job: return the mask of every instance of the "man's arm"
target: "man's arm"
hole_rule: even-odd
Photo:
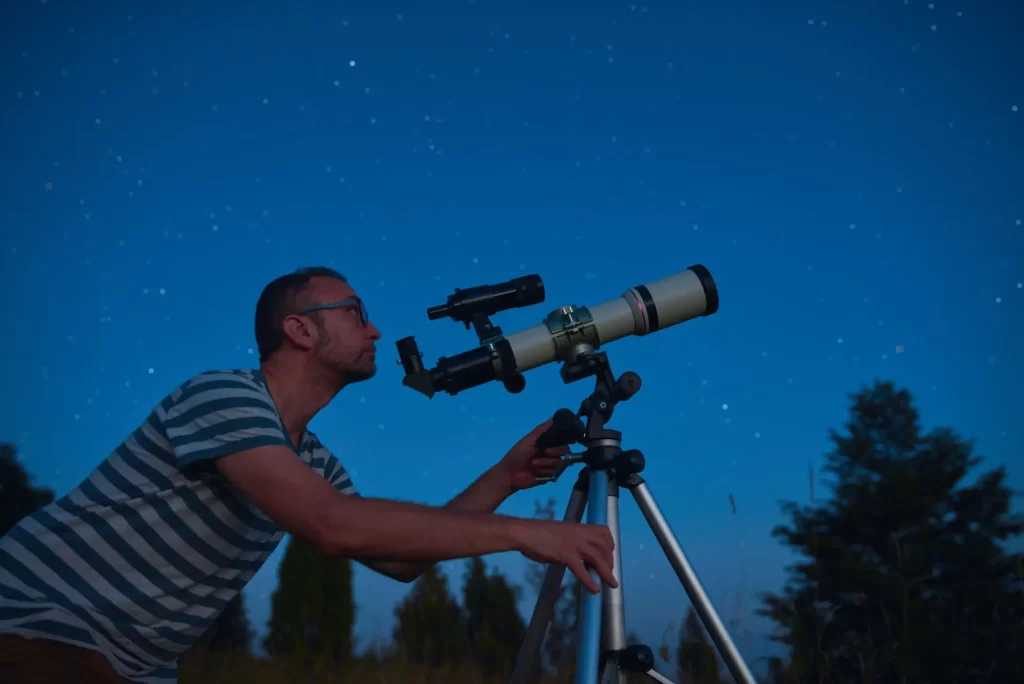
[[[158,415],[178,467],[185,468],[200,462],[212,463],[230,482],[282,528],[317,545],[324,552],[359,558],[372,558],[379,562],[428,562],[519,549],[524,520],[468,511],[448,510],[412,504],[350,496],[340,493],[342,470],[329,482],[296,455],[274,406],[263,388],[250,377],[229,371],[197,374],[161,401]],[[491,487],[471,488],[471,501],[485,508],[491,499],[498,505]]]
[[[342,495],[326,480],[311,469],[288,447],[269,445],[219,456],[215,461],[217,469],[241,492],[258,506],[265,514],[290,533],[309,541],[326,553],[358,558],[372,558],[377,562],[434,563],[441,561],[520,549],[523,521],[517,518],[476,511],[439,508],[404,502]],[[493,496],[470,493],[471,500],[478,504]]]
[[[514,492],[507,478],[497,468],[493,467],[484,473],[465,490],[444,506],[443,510],[483,513],[492,513]],[[375,571],[401,582],[413,582],[437,561],[393,561],[370,558],[356,558],[359,562]],[[455,529],[442,532],[450,535],[459,534]]]

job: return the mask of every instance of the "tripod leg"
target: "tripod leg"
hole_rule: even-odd
[[[525,638],[518,655],[516,664],[511,680],[511,684],[526,684],[540,653],[542,642],[554,613],[555,604],[558,598],[566,569],[564,565],[550,564],[546,570],[543,582],[530,620]],[[589,472],[585,467],[581,472],[573,489],[563,517],[563,521],[580,523],[587,505],[587,491],[589,479]]]
[[[644,480],[634,473],[624,485],[628,487],[686,591],[694,608],[715,644],[718,651],[737,684],[757,684],[730,637],[678,542],[649,491]]]
[[[618,667],[618,658],[626,646],[626,635],[622,567],[621,536],[619,520],[619,486],[617,480],[613,478],[609,483],[607,502],[607,525],[614,541],[613,564],[613,575],[618,583],[618,587],[603,586],[602,599],[603,626],[605,654],[600,654],[604,660],[601,680],[602,684],[626,684],[628,673]]]
[[[575,684],[598,684],[602,614],[603,591],[597,595],[583,589],[581,593],[581,618],[577,636],[578,641],[575,677]],[[589,484],[587,514],[587,522],[591,524],[605,525],[607,521],[609,474],[608,470],[591,470],[589,477]],[[590,570],[591,576],[600,585],[604,584],[596,570]]]
[[[645,672],[644,674],[649,678],[659,684],[673,684],[672,680],[671,680],[652,669]]]

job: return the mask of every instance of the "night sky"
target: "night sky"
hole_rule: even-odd
[[[477,346],[475,333],[450,320],[428,321],[425,310],[462,289],[535,273],[544,278],[546,302],[493,317],[507,333],[533,325],[561,304],[594,305],[699,262],[709,269],[721,293],[718,314],[605,346],[615,371],[640,373],[644,387],[612,420],[628,447],[645,452],[649,486],[749,662],[768,654],[766,624],[753,616],[758,592],[780,589],[791,554],[770,537],[782,499],[809,500],[809,471],[822,465],[829,428],[843,428],[852,392],[882,378],[912,391],[926,428],[947,424],[973,440],[986,466],[1009,464],[1011,486],[1024,488],[1020,391],[1024,324],[1024,52],[1018,47],[1024,21],[1006,2],[592,2],[91,2],[12,0],[2,11],[0,258],[6,387],[0,407],[0,440],[14,442],[37,483],[62,495],[81,481],[175,386],[200,370],[256,366],[252,313],[265,283],[300,266],[331,265],[349,277],[382,333],[376,378],[345,389],[310,425],[347,468],[362,494],[442,505],[496,461],[519,437],[561,407],[576,409],[592,383],[563,385],[553,364],[528,372],[525,392],[512,396],[496,383],[430,399],[402,386],[394,341],[414,334],[427,363]],[[687,610],[687,598],[635,504],[626,498],[622,513],[627,626],[654,647]],[[410,588],[360,568],[355,575],[359,645],[390,633],[393,606]],[[577,473],[574,468],[556,483],[520,493],[499,511],[532,517],[535,500],[555,497],[560,516]],[[250,616],[262,634],[283,545],[246,589]],[[524,586],[527,561],[516,553],[489,558]],[[459,590],[463,561],[445,564]],[[528,619],[535,595],[526,589],[522,605]]]

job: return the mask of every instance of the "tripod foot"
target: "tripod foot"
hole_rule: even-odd
[[[625,681],[621,675],[628,674],[644,674],[650,679],[661,684],[674,684],[671,680],[660,674],[654,667],[655,657],[651,648],[645,645],[632,645],[625,648],[617,654],[616,662],[608,664],[615,666],[619,676],[618,681]],[[604,682],[615,682],[617,678],[611,677],[607,673]]]

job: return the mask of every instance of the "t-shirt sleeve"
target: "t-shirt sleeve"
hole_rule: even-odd
[[[183,466],[266,445],[279,445],[291,448],[291,444],[283,428],[272,400],[254,380],[241,375],[226,372],[201,374],[190,379],[168,397],[163,404],[163,425],[178,466]]]
[[[360,496],[349,474],[336,457],[328,452],[326,463],[324,467],[324,477],[341,493],[352,496]]]

